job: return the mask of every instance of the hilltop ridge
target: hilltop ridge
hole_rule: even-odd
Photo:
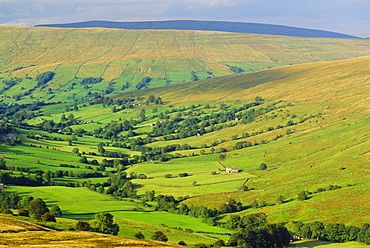
[[[271,24],[237,22],[215,21],[182,20],[158,21],[127,22],[126,22],[118,22],[94,20],[90,21],[60,24],[51,24],[35,25],[41,27],[73,28],[84,28],[95,27],[108,28],[131,29],[165,29],[186,30],[217,31],[241,33],[246,33],[289,36],[306,37],[335,38],[360,38],[355,36],[333,32],[321,30],[302,28]]]

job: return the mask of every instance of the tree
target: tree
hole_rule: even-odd
[[[257,208],[259,205],[257,201],[258,200],[254,200],[251,204],[252,207]]]
[[[286,227],[280,224],[267,224],[265,228],[270,235],[270,240],[269,240],[274,246],[272,247],[286,247],[290,242],[291,236],[289,232]]]
[[[18,202],[18,206],[19,208],[28,209],[29,205],[29,203],[33,200],[35,199],[31,196],[26,196],[24,197]]]
[[[148,100],[150,103],[154,103],[155,99],[155,96],[154,95],[150,95],[148,98]]]
[[[19,209],[18,211],[18,215],[21,216],[27,216],[28,218],[29,214],[29,211],[26,209]]]
[[[308,199],[308,192],[306,191],[302,191],[298,194],[297,199],[302,201]]]
[[[66,114],[62,114],[61,118],[61,122],[66,122],[68,120],[65,115]]]
[[[31,217],[35,218],[36,219],[41,219],[42,215],[48,212],[49,212],[49,210],[46,206],[45,202],[40,198],[37,198],[33,200],[29,203],[29,207],[28,209]]]
[[[332,242],[342,242],[346,241],[347,237],[345,225],[340,223],[333,223],[335,224],[330,223],[325,226],[325,239]]]
[[[256,103],[257,102],[263,101],[263,98],[260,96],[256,96],[255,99]]]
[[[265,163],[261,163],[259,169],[262,170],[266,170],[267,169],[267,165]]]
[[[221,161],[225,159],[226,158],[226,154],[221,153],[219,156],[219,160],[221,160]]]
[[[178,245],[186,246],[187,245],[184,241],[180,241],[179,240]]]
[[[361,242],[363,242],[369,245],[370,245],[370,224],[364,224],[361,228],[358,234],[358,240]]]
[[[153,240],[164,241],[162,242],[167,242],[168,240],[167,236],[162,232],[161,231],[157,231],[153,234],[152,238]]]
[[[47,212],[48,213],[45,213],[41,216],[41,220],[47,222],[56,222],[56,220],[55,216],[51,213]]]
[[[325,227],[323,223],[318,221],[316,221],[314,222],[309,224],[311,232],[312,238],[319,240],[323,237],[324,233],[324,231]]]
[[[215,241],[214,244],[214,245],[219,246],[225,246],[225,244],[224,240],[218,239],[220,240]]]
[[[117,235],[119,230],[119,228],[118,224],[114,223],[113,222],[113,215],[109,213],[103,212],[102,212],[95,215],[94,225],[94,229],[98,232],[104,233],[107,234]]]
[[[104,148],[102,143],[99,143],[98,146],[98,153],[102,155],[104,155],[104,154],[106,151]]]
[[[5,158],[0,158],[0,169],[2,170],[6,170],[6,163],[4,159]]]
[[[53,215],[57,217],[61,217],[62,216],[62,212],[59,206],[57,205],[55,205],[51,207],[50,211]]]
[[[78,221],[75,226],[75,230],[80,231],[90,231],[92,229],[89,223],[85,221]]]
[[[135,234],[135,238],[140,239],[145,239],[145,236],[140,232],[139,232]]]
[[[284,200],[284,196],[280,195],[279,197],[278,195],[277,202],[277,203],[282,204],[283,204],[285,199]]]
[[[88,161],[87,158],[84,156],[83,155],[79,161],[81,163],[86,163],[87,165]]]

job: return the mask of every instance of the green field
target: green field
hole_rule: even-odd
[[[95,213],[103,211],[124,210],[143,209],[143,206],[137,203],[130,201],[120,201],[106,195],[95,192],[85,188],[75,188],[56,186],[31,187],[19,186],[12,186],[6,190],[10,192],[16,192],[21,195],[30,195],[36,198],[42,198],[49,206],[56,205],[60,206],[64,215],[74,214]]]

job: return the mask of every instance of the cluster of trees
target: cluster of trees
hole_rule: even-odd
[[[6,184],[18,185],[37,186],[60,186],[75,187],[79,186],[79,182],[56,182],[51,179],[53,178],[58,178],[69,177],[82,178],[101,177],[105,176],[100,172],[95,171],[93,172],[86,172],[68,171],[58,170],[54,172],[49,171],[37,170],[30,170],[29,168],[17,167],[11,167],[12,170],[21,171],[20,176],[13,176],[11,171],[10,172],[4,171],[0,171],[0,182]],[[0,169],[7,170],[6,164],[2,162],[4,160],[0,158]],[[27,172],[26,176],[23,172]]]
[[[281,224],[267,224],[261,227],[253,227],[250,229],[244,229],[232,234],[229,240],[228,244],[231,246],[245,247],[256,248],[267,248],[286,247],[290,242],[291,236],[285,226]]]
[[[108,179],[106,184],[108,187],[106,191],[106,194],[108,194],[119,197],[127,198],[131,198],[135,199],[138,198],[136,189],[135,189],[134,185],[130,180],[133,178],[128,178],[126,172],[119,171],[119,172],[115,174],[111,177]]]
[[[5,87],[0,90],[0,94],[1,94],[9,89],[14,86],[18,84],[18,83],[23,81],[23,79],[22,78],[14,77],[15,78],[11,78],[8,80],[2,80],[2,83],[6,85]]]
[[[229,67],[230,71],[231,71],[235,74],[243,73],[245,71],[241,68],[236,66],[226,65]]]
[[[241,203],[232,198],[227,201],[221,205],[218,209],[211,209],[201,205],[197,206],[189,206],[181,202],[187,198],[182,198],[176,199],[170,195],[161,195],[155,196],[155,191],[147,191],[143,200],[146,201],[155,201],[156,205],[155,209],[175,213],[187,215],[201,219],[205,223],[212,225],[215,225],[215,217],[221,214],[237,212],[241,211],[243,208]]]
[[[288,245],[291,239],[291,235],[285,226],[281,224],[269,224],[267,221],[267,215],[263,213],[255,213],[257,214],[246,215],[242,217],[235,215],[231,215],[229,219],[224,226],[226,228],[237,231],[231,235],[228,245],[232,246],[246,247],[257,248],[263,248],[284,247]]]
[[[43,73],[42,73],[36,76],[37,86],[38,87],[44,86],[47,83],[52,80],[55,74],[54,72],[48,71]]]
[[[118,134],[122,132],[123,131],[128,131],[133,129],[132,125],[131,124],[128,120],[126,120],[122,122],[112,122],[108,124],[103,128],[101,128],[94,130],[94,134],[95,136],[100,138],[109,139],[116,138]]]
[[[324,241],[337,242],[359,241],[370,245],[370,224],[364,224],[361,228],[349,225],[347,226],[343,224],[339,223],[333,223],[325,224],[318,221],[308,223],[296,222],[292,223],[290,228],[293,233],[307,239],[315,239]]]
[[[103,233],[113,235],[117,235],[119,231],[119,226],[118,224],[113,222],[113,215],[109,213],[105,212],[101,212],[95,215],[95,217],[94,222],[92,227],[89,222],[83,221],[78,221],[75,226],[73,230],[82,231],[91,231]]]
[[[12,133],[17,133],[17,132],[13,126],[8,124],[9,123],[1,122],[0,123],[0,136],[6,135]]]
[[[23,216],[28,216],[40,220],[47,221],[56,222],[55,217],[59,217],[62,216],[62,212],[58,205],[54,205],[49,209],[41,198],[34,198],[30,196],[22,197],[14,193],[7,195],[1,192],[0,193],[0,206],[1,212],[9,214],[14,214],[10,209],[18,209],[18,215]]]
[[[26,176],[21,173],[21,175],[19,176],[11,176],[11,174],[7,172],[1,171],[0,172],[0,182],[6,184],[21,185],[36,186],[40,186],[44,185],[44,181],[42,177],[43,176],[39,176],[35,175],[34,176],[28,175]]]
[[[273,110],[277,108],[272,104],[265,108],[256,109],[249,109],[262,103],[258,101],[244,105],[239,108],[233,108],[229,109],[226,105],[221,107],[221,112],[213,112],[210,114],[205,114],[201,117],[193,117],[191,116],[187,118],[181,112],[168,117],[163,116],[164,121],[156,123],[152,131],[149,135],[152,137],[165,136],[165,140],[180,139],[192,136],[201,135],[217,130],[237,124],[238,123],[230,123],[230,125],[220,125],[220,124],[235,120],[240,120],[243,124],[251,122],[258,116]]]
[[[95,84],[99,83],[103,80],[100,76],[99,78],[89,77],[90,78],[85,78],[80,81],[80,84],[83,85]]]
[[[0,103],[0,116],[3,121],[6,122],[10,119],[12,120],[12,123],[18,124],[22,120],[29,119],[30,116],[32,118],[38,114],[34,111],[40,110],[40,106],[44,106],[47,103],[36,101],[31,104],[17,104],[19,103],[9,104],[9,105],[5,103],[4,102]],[[17,118],[22,118],[20,119]]]
[[[148,84],[151,82],[152,78],[148,77],[143,78],[136,86],[136,89],[139,90],[143,88],[147,88]]]

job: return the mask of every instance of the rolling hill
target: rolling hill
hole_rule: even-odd
[[[231,196],[248,205],[255,200],[267,204],[261,208],[249,208],[244,214],[264,211],[275,221],[299,220],[304,221],[318,220],[328,222],[340,222],[357,225],[370,221],[369,217],[365,212],[369,206],[365,191],[368,189],[370,159],[368,146],[370,139],[368,132],[370,127],[368,123],[370,117],[369,106],[370,89],[368,69],[370,65],[370,56],[336,62],[324,62],[283,67],[257,72],[229,76],[192,83],[173,85],[165,88],[149,89],[136,92],[135,96],[146,97],[152,94],[160,96],[174,106],[195,103],[241,103],[249,101],[257,95],[272,102],[282,102],[283,108],[264,115],[247,125],[236,125],[214,133],[184,139],[180,142],[199,148],[183,155],[201,151],[202,144],[208,144],[215,140],[226,140],[213,148],[225,148],[229,151],[221,165],[236,167],[244,172],[229,177],[230,182],[226,179],[206,182],[206,175],[220,167],[218,156],[213,156],[209,148],[204,148],[206,156],[173,160],[167,164],[179,172],[183,171],[186,164],[194,163],[194,167],[203,169],[203,173],[194,171],[193,179],[200,184],[197,188],[191,187],[191,182],[178,179],[163,181],[163,176],[170,171],[164,167],[147,174],[159,179],[150,182],[140,190],[144,191],[153,187],[158,192],[169,192],[169,185],[179,185],[170,190],[172,194],[180,195],[184,192],[195,195],[187,203],[216,206]],[[265,144],[246,148],[240,150],[233,148],[237,142],[248,141],[252,143],[259,143],[263,140],[270,141]],[[304,202],[295,201],[296,195],[305,189],[313,194],[311,199]],[[246,192],[238,192],[237,188],[243,183],[245,177],[251,178],[247,185],[254,190]],[[150,172],[148,165],[144,164],[128,169],[140,173]],[[163,146],[179,143],[177,140],[155,142],[149,146]],[[318,188],[326,189],[331,185],[340,185],[341,189],[319,193]],[[291,127],[286,126],[282,129],[274,129],[279,124],[284,125],[291,120],[298,124]],[[260,132],[261,134],[246,138],[240,137],[245,132]],[[276,198],[282,194],[287,201],[283,204],[276,204]],[[259,171],[257,166],[262,163],[269,165],[268,171]],[[357,214],[349,217],[344,209]],[[233,135],[239,135],[238,139],[232,139]],[[308,116],[314,117],[305,121]],[[122,94],[118,98],[126,96]]]
[[[38,27],[0,27],[0,62],[0,76],[2,84],[2,94],[10,101],[16,99],[23,102],[42,101],[71,101],[91,98],[98,95],[109,95],[146,88],[151,88],[221,76],[259,70],[286,65],[351,58],[370,54],[370,41],[359,39],[308,38],[204,31],[156,30],[134,30],[91,28],[84,29],[72,28],[65,29]],[[47,71],[54,73],[53,79],[39,86],[35,77]],[[95,78],[87,84],[81,81],[87,78]]]
[[[167,233],[172,244],[184,240],[191,245],[202,242],[212,244],[216,239],[228,240],[223,234],[230,231],[226,225],[233,215],[245,216],[251,214],[266,213],[268,222],[291,224],[296,221],[308,222],[339,223],[357,227],[370,222],[369,210],[370,130],[370,74],[370,56],[358,57],[368,53],[369,41],[357,39],[320,39],[193,31],[154,31],[99,29],[13,28],[0,28],[6,38],[2,39],[2,56],[7,59],[2,63],[3,99],[5,103],[34,102],[28,106],[2,104],[1,118],[12,125],[1,122],[2,132],[13,129],[18,141],[3,135],[0,149],[6,165],[0,173],[11,172],[12,176],[37,181],[39,187],[10,184],[3,192],[8,195],[15,193],[43,198],[48,206],[60,205],[66,221],[84,220],[91,221],[96,213],[103,210],[112,213],[121,227],[119,236],[133,237],[138,230],[149,236],[157,229]],[[231,199],[240,202],[243,208],[232,213],[220,211],[215,217],[200,217],[195,213],[197,206],[220,210]],[[151,78],[147,86],[138,90],[122,88],[125,83],[121,76],[126,72],[132,77]],[[161,72],[165,67],[166,76],[159,79],[177,78],[176,84],[155,85],[154,68]],[[160,195],[172,195],[178,205],[168,209],[161,208]],[[192,70],[198,65],[209,66],[209,78],[203,80],[199,71]],[[231,73],[232,68],[254,65],[262,63],[247,73]],[[107,98],[91,97],[93,92],[101,92],[109,86],[114,89]],[[177,50],[172,50],[167,38],[171,35],[178,45]],[[197,80],[181,83],[182,75],[195,76]],[[179,214],[183,204],[192,209],[188,215]],[[51,79],[46,82],[36,76],[45,71],[54,72],[42,76]],[[16,96],[32,87],[32,94]],[[226,168],[238,169],[238,173],[226,173]],[[53,104],[38,104],[35,100],[46,100]],[[89,77],[103,77],[100,81],[95,79],[83,80]],[[204,236],[196,232],[207,232]],[[180,53],[182,63],[177,59]],[[148,196],[148,192],[158,197]]]
[[[251,33],[255,34],[278,35],[288,36],[307,37],[334,38],[359,38],[354,36],[333,32],[320,30],[300,28],[280,25],[253,23],[234,22],[214,21],[179,20],[175,20],[171,21],[157,21],[135,22],[122,22],[100,21],[89,21],[73,23],[35,25],[41,27],[73,28],[89,28],[94,27],[109,28],[132,29],[158,29],[187,30],[210,31],[232,32],[239,33]]]

